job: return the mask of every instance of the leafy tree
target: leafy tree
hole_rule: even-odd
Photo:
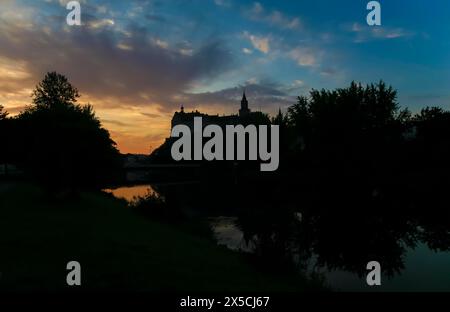
[[[0,107],[0,121],[6,119],[7,115],[8,117],[8,112],[4,110],[4,108],[1,104]]]
[[[293,105],[288,108],[288,116],[287,116],[289,124],[295,128],[299,129],[307,124],[311,116],[310,112],[309,103],[307,98],[303,96],[298,96],[298,100],[296,104]]]
[[[70,84],[66,77],[55,72],[48,72],[45,77],[36,87],[32,94],[33,102],[37,108],[55,108],[58,106],[73,106],[77,101],[80,96],[78,90]]]
[[[450,112],[438,107],[426,107],[412,118],[412,122],[414,126],[416,137],[415,144],[418,161],[421,165],[439,167],[441,172],[445,166],[449,170],[448,159],[450,156]]]
[[[270,125],[271,121],[271,120],[268,114],[261,112],[254,112],[251,114],[246,116],[240,117],[240,121],[243,125],[247,125],[251,124],[256,125]]]
[[[6,173],[7,169],[6,161],[7,155],[6,157],[7,144],[8,140],[6,136],[8,135],[7,133],[6,122],[7,122],[6,118],[8,114],[5,110],[4,112],[4,108],[1,104],[0,107],[0,134],[2,138],[0,141],[0,163],[5,163],[4,167]]]
[[[70,84],[65,76],[52,72],[46,75],[33,92],[33,104],[25,109],[18,117],[21,141],[25,143],[22,146],[22,160],[31,174],[41,182],[52,188],[60,187],[67,187],[73,189],[84,187],[95,187],[99,186],[117,173],[120,167],[120,155],[116,147],[116,143],[112,140],[108,131],[102,127],[100,120],[96,117],[91,105],[76,104],[80,96],[77,89]]]
[[[446,141],[450,140],[450,112],[446,111],[439,107],[427,107],[422,109],[420,113],[415,115],[413,118],[413,122],[416,128],[417,134],[419,141],[425,141],[429,144],[434,144],[441,141]]]
[[[332,90],[311,90],[309,97],[298,97],[298,102],[288,108],[288,123],[291,130],[290,139],[291,143],[306,161],[305,166],[310,166],[311,162],[318,165],[336,169],[353,168],[358,171],[357,167],[368,169],[372,164],[377,168],[392,165],[395,149],[403,139],[403,133],[402,122],[411,117],[408,111],[401,111],[396,99],[398,94],[393,88],[381,82],[364,86],[353,81],[349,87]]]
[[[284,128],[287,126],[288,122],[287,116],[281,112],[281,109],[279,109],[278,114],[274,117],[272,119],[272,124],[281,126],[280,127],[280,128]]]
[[[449,116],[449,112],[445,111],[443,108],[437,107],[426,107],[421,110],[419,114],[414,115],[414,120],[419,123],[424,122],[433,123],[431,122],[442,121],[447,120]]]
[[[306,146],[306,142],[310,139],[311,131],[311,118],[310,103],[307,97],[299,96],[297,99],[297,103],[289,107],[287,113],[286,117],[288,126],[293,130],[288,132],[289,140],[292,141],[292,147],[296,150],[303,150]]]

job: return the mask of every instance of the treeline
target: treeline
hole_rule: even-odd
[[[261,113],[252,122],[240,121],[246,124],[266,124],[271,123],[280,126],[280,169],[275,173],[284,177],[299,176],[289,181],[307,184],[319,180],[323,181],[329,179],[331,183],[337,183],[333,179],[342,181],[346,178],[352,179],[369,180],[374,184],[392,179],[392,183],[419,177],[424,184],[427,178],[432,178],[435,183],[441,182],[450,183],[450,167],[447,161],[450,157],[450,112],[438,107],[427,107],[416,113],[400,106],[397,100],[397,90],[381,81],[374,84],[364,85],[353,82],[347,87],[330,90],[312,90],[308,96],[299,96],[297,102],[289,107],[285,113],[280,112],[271,119],[265,114]],[[206,169],[203,175],[219,176],[221,180],[227,176],[236,177],[257,170],[260,162],[219,162],[202,162]],[[173,140],[169,139],[151,154],[151,160],[158,163],[173,162],[170,151]]]
[[[13,164],[25,171],[27,176],[54,190],[65,189],[96,188],[109,181],[119,174],[122,160],[115,143],[111,138],[109,132],[103,127],[95,114],[91,105],[81,105],[77,103],[80,95],[77,89],[71,85],[65,76],[52,72],[47,74],[44,78],[35,88],[32,95],[32,104],[28,106],[17,116],[9,118],[2,106],[0,110],[0,163],[6,163]]]
[[[292,173],[293,169],[314,170],[327,176],[335,173],[369,177],[417,172],[443,177],[450,172],[448,162],[450,155],[450,112],[437,107],[428,107],[415,114],[405,108],[401,108],[397,101],[397,91],[383,82],[365,86],[352,82],[349,87],[332,90],[312,90],[308,97],[300,96],[297,103],[288,108],[286,114],[279,113],[272,122],[281,126],[281,151],[282,159],[279,164]]]
[[[312,90],[308,96],[299,96],[297,102],[288,108],[286,114],[280,113],[272,119],[272,123],[280,126],[280,172],[291,174],[302,171],[307,176],[322,178],[356,176],[372,179],[388,176],[409,174],[413,172],[446,179],[450,172],[448,162],[450,155],[450,112],[436,107],[428,107],[415,114],[397,104],[397,90],[381,82],[364,86],[353,82],[349,87],[332,90]],[[53,72],[47,74],[36,87],[32,95],[32,104],[15,117],[9,117],[6,111],[0,106],[0,163],[11,163],[21,168],[31,177],[44,184],[60,187],[96,187],[120,174],[122,159],[109,133],[101,124],[90,105],[77,104],[80,94],[63,75]],[[164,149],[169,151],[169,145]]]

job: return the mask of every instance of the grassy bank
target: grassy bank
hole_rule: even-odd
[[[38,187],[23,183],[17,184],[0,183],[0,244],[1,248],[0,267],[0,289],[13,291],[26,290],[64,290],[69,289],[66,283],[66,264],[73,260],[80,261],[82,269],[82,283],[81,290],[132,290],[155,291],[293,291],[311,289],[311,285],[297,276],[276,276],[263,274],[251,266],[241,255],[217,246],[207,239],[190,234],[169,225],[160,224],[138,216],[126,208],[126,203],[103,194],[83,193],[79,199],[70,201],[64,200],[55,200],[49,201]]]

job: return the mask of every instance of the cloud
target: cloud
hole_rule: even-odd
[[[159,39],[154,39],[154,43],[158,46],[163,49],[168,49],[169,47],[169,43],[163,40]]]
[[[304,86],[305,84],[305,82],[301,80],[294,80],[291,85],[292,88],[300,88]]]
[[[98,19],[94,20],[91,20],[88,24],[89,27],[95,29],[111,26],[114,26],[115,23],[114,20],[110,19]]]
[[[296,79],[297,80],[293,80],[290,84],[283,86],[280,87],[280,91],[281,90],[286,94],[291,94],[298,95],[302,93],[303,93],[309,88],[305,81],[304,80]]]
[[[163,23],[167,21],[166,17],[162,16],[163,15],[150,14],[146,14],[145,17],[148,21],[154,22]]]
[[[328,67],[326,68],[324,68],[320,73],[321,75],[326,76],[331,76],[337,74],[338,71],[334,68]]]
[[[134,125],[130,125],[124,122],[116,120],[111,120],[103,118],[102,121],[102,123],[107,124],[111,124],[121,126],[131,127]]]
[[[269,53],[270,49],[270,41],[269,37],[266,37],[253,35],[247,32],[244,32],[244,37],[248,39],[251,43],[255,50],[256,49],[265,54]]]
[[[254,85],[259,83],[259,79],[255,77],[253,77],[251,78],[246,81],[246,85]]]
[[[317,54],[313,49],[309,48],[297,47],[290,51],[289,54],[290,58],[294,60],[299,66],[306,67],[310,67],[317,66]]]
[[[172,50],[168,42],[154,38],[144,29],[131,24],[127,29],[129,37],[114,29],[87,26],[62,28],[53,28],[51,33],[45,33],[40,27],[30,28],[25,25],[13,23],[4,23],[0,18],[0,55],[9,61],[8,63],[21,65],[12,70],[4,66],[1,70],[8,71],[8,75],[25,76],[26,80],[21,82],[29,87],[37,83],[47,71],[55,70],[66,75],[83,93],[93,97],[113,97],[121,99],[126,103],[140,105],[157,104],[164,110],[170,110],[179,106],[173,99],[173,95],[188,89],[196,80],[211,79],[221,75],[231,67],[233,60],[228,48],[220,38],[212,38],[195,47],[187,49],[184,43],[182,50],[176,44]],[[6,85],[1,85],[0,92],[5,91]],[[260,47],[264,50],[264,42]]]
[[[255,21],[264,22],[270,25],[278,27],[282,29],[287,29],[296,30],[301,28],[303,26],[299,17],[292,18],[285,15],[282,12],[275,10],[268,12],[266,10],[260,2],[254,2],[252,8],[245,10],[245,15],[250,19]]]
[[[249,12],[250,13],[254,16],[258,16],[262,14],[264,11],[264,9],[260,2],[255,2],[254,1],[253,6]]]
[[[219,32],[211,31],[209,26],[183,24],[179,26],[164,11],[141,10],[138,5],[113,15],[99,7],[85,8],[81,27],[70,27],[64,24],[66,10],[59,8],[59,0],[45,4],[46,10],[39,10],[41,5],[19,6],[13,0],[0,11],[0,101],[12,113],[17,112],[31,102],[30,95],[32,90],[48,71],[56,71],[66,75],[82,94],[80,102],[93,104],[97,114],[107,127],[123,152],[141,152],[149,146],[157,147],[169,134],[171,116],[182,104],[188,109],[197,109],[210,113],[230,114],[238,112],[243,88],[246,87],[251,109],[275,114],[279,107],[284,108],[296,102],[289,92],[296,92],[304,87],[300,80],[284,86],[250,77],[257,75],[250,66],[245,73],[236,57],[244,57],[240,52],[233,54]],[[238,34],[247,44],[241,47],[243,53],[257,56],[251,66],[259,66],[258,58],[271,59],[279,57],[289,57],[302,66],[312,66],[318,61],[313,49],[302,48],[301,53],[289,55],[285,51],[292,51],[296,46],[284,46],[283,40],[275,36],[248,33]],[[260,16],[269,24],[289,28],[287,22],[293,22],[292,27],[296,29],[295,20],[275,11],[268,12],[261,6]],[[208,86],[201,90],[210,90],[212,85],[221,85],[213,92],[192,93],[196,85]],[[229,87],[245,80],[246,84],[236,87]],[[136,14],[139,18],[128,19],[128,14]],[[195,29],[195,34],[187,36],[191,29]],[[170,26],[170,30],[161,30]],[[225,79],[231,77],[232,82]]]
[[[227,8],[231,7],[231,1],[229,0],[214,0],[214,3],[218,6],[223,7],[227,7]]]
[[[187,93],[183,95],[182,101],[187,111],[199,109],[212,113],[218,113],[228,114],[232,113],[236,114],[240,106],[243,90],[245,89],[250,108],[254,111],[261,110],[266,113],[275,114],[280,107],[284,108],[295,103],[295,97],[289,95],[286,91],[285,86],[269,82],[260,82],[255,78],[251,78],[246,84],[235,87],[228,88],[212,92],[208,92],[192,94]]]
[[[141,112],[141,114],[150,118],[158,118],[162,116],[160,114],[150,113]]]
[[[194,43],[174,38],[156,37],[152,27],[146,28],[133,21],[125,25],[120,17],[113,23],[106,17],[99,17],[85,13],[83,17],[84,26],[70,27],[64,24],[65,16],[46,15],[48,11],[43,12],[32,6],[19,6],[14,1],[3,6],[0,12],[0,102],[14,115],[32,102],[30,97],[32,90],[48,71],[56,71],[66,75],[82,94],[81,103],[90,103],[94,105],[96,113],[110,130],[113,137],[122,152],[148,152],[151,148],[156,148],[169,133],[171,113],[181,105],[180,98],[185,96],[192,86],[199,81],[211,81],[228,72],[234,65],[234,58],[224,41],[218,36],[208,36]],[[46,5],[60,5],[56,1]]]
[[[383,26],[373,26],[363,25],[358,23],[354,23],[349,26],[347,25],[343,27],[352,33],[356,34],[354,41],[358,43],[367,41],[372,40],[387,40],[392,39],[405,38],[414,36],[414,33],[406,30],[402,28],[395,28]]]

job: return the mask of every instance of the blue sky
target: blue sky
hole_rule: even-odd
[[[81,91],[84,101],[91,102],[124,151],[143,151],[142,145],[156,147],[168,133],[170,116],[183,104],[188,110],[197,109],[212,113],[236,113],[242,89],[247,89],[251,108],[272,113],[293,103],[296,95],[307,94],[312,89],[346,87],[352,80],[368,83],[382,79],[399,91],[399,104],[415,111],[429,104],[450,108],[450,70],[449,43],[450,25],[447,21],[450,1],[399,0],[381,1],[382,26],[369,27],[366,22],[368,0],[305,1],[165,0],[133,1],[81,1],[83,26],[68,27],[65,22],[66,13],[65,0],[4,0],[0,6],[0,102],[14,113],[29,102],[29,96],[25,97],[46,71],[56,70],[65,74]]]

